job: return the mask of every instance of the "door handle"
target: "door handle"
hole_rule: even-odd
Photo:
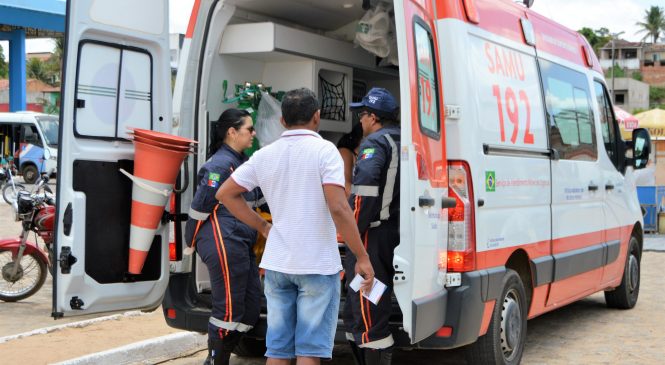
[[[442,197],[442,202],[441,207],[442,209],[453,208],[455,207],[457,203],[456,199],[448,197]]]
[[[597,187],[599,186],[593,183],[590,183],[588,187],[588,190],[591,191],[597,191],[599,187]]]
[[[435,202],[435,199],[429,196],[420,196],[419,199],[419,206],[422,207],[426,207],[428,208],[434,206]]]
[[[614,189],[614,185],[610,182],[608,182],[607,184],[606,182],[605,189],[608,190],[612,190]]]

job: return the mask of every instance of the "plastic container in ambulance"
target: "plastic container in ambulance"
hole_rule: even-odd
[[[305,86],[317,91],[322,102],[321,136],[334,142],[351,129],[354,120],[347,105],[375,85],[389,89],[401,104],[400,243],[394,253],[394,313],[390,323],[398,347],[445,349],[468,345],[472,363],[518,363],[524,349],[527,320],[603,290],[609,307],[633,308],[639,294],[643,223],[632,172],[646,165],[651,141],[644,129],[635,129],[632,141],[622,141],[600,64],[583,36],[509,0],[402,0],[398,1],[196,0],[185,39],[172,99],[168,41],[168,5],[166,0],[91,0],[68,2],[57,211],[56,262],[54,266],[53,317],[135,308],[150,310],[162,305],[169,326],[205,332],[210,311],[210,285],[206,270],[197,255],[183,255],[183,224],[196,187],[196,172],[206,159],[210,125],[226,109],[244,101],[244,90],[253,87],[282,91]],[[128,126],[165,132],[200,141],[196,152],[181,171],[175,188],[185,190],[168,203],[140,275],[127,275],[132,183],[118,169],[132,172],[134,149],[126,130]],[[263,355],[264,315],[238,348],[240,355]],[[337,340],[344,341],[343,325],[339,324]],[[234,101],[234,85],[241,97]]]

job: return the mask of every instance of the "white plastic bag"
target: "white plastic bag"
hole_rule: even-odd
[[[368,51],[379,57],[386,57],[390,52],[390,45],[388,37],[391,22],[389,14],[381,5],[373,9],[368,10],[362,18],[358,22],[356,30],[355,42]]]
[[[276,99],[266,92],[262,92],[262,96],[258,108],[255,126],[256,136],[258,138],[260,146],[264,147],[277,140],[286,129],[282,125],[280,121],[281,115],[281,102]]]

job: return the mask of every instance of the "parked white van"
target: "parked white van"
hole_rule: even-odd
[[[58,117],[50,115],[28,111],[9,113],[0,113],[0,157],[6,158],[13,157],[17,169],[27,183],[32,184],[38,179],[41,173],[50,172],[56,172],[58,147]]]
[[[622,142],[600,65],[585,38],[509,0],[430,0],[366,1],[328,0],[196,0],[188,29],[174,94],[171,100],[168,37],[168,6],[166,0],[69,0],[59,169],[53,316],[57,317],[131,308],[153,309],[162,304],[168,324],[178,328],[206,332],[210,307],[210,282],[200,258],[183,255],[182,228],[194,191],[197,169],[205,162],[209,126],[230,104],[226,86],[262,83],[277,92],[305,86],[318,92],[322,102],[321,136],[335,142],[354,123],[347,104],[374,86],[385,87],[401,100],[400,244],[394,254],[394,313],[391,324],[397,347],[444,349],[468,345],[471,363],[518,363],[525,347],[526,320],[603,290],[609,307],[632,308],[638,299],[643,235],[643,222],[631,171],[646,166],[651,142],[644,129],[634,130],[632,141]],[[177,188],[185,190],[168,205],[140,276],[126,275],[132,182],[117,170],[132,171],[134,149],[126,131],[129,126],[171,133],[201,141],[196,154],[184,165]],[[366,13],[361,4],[379,12],[388,30],[373,43],[361,36],[371,31],[370,23],[356,24]],[[264,317],[238,347],[237,353],[263,355]],[[361,32],[359,47],[345,35],[345,26]],[[344,340],[343,325],[339,325],[338,340]]]

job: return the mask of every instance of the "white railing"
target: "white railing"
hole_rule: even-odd
[[[624,69],[636,69],[634,70],[640,69],[640,60],[637,58],[633,58],[629,59],[618,59],[614,60],[615,64]],[[602,59],[600,61],[602,69],[609,69],[612,65],[612,59]]]

